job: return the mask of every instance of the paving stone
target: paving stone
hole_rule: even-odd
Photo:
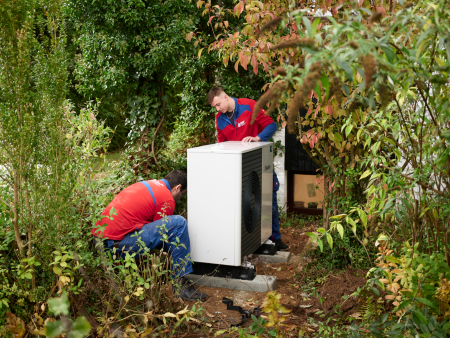
[[[254,292],[262,292],[271,291],[275,290],[276,286],[276,276],[257,275],[252,281],[247,280],[243,280],[227,278],[206,276],[202,276],[190,274],[185,276],[196,285],[204,285],[210,287],[214,287],[225,288],[235,290],[247,291]]]
[[[266,255],[254,254],[252,255],[252,259],[259,257],[260,260],[265,263],[288,263],[291,256],[291,252],[278,251],[273,255]]]

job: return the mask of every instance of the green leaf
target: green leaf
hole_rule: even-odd
[[[448,130],[444,130],[446,131],[441,132],[440,137],[450,142],[450,129]]]
[[[413,300],[414,299],[409,299],[407,300],[406,300],[399,305],[395,310],[395,311],[399,311],[409,305]]]
[[[432,301],[425,298],[417,297],[416,299],[421,303],[429,307],[437,310],[437,307],[433,301],[432,303]]]
[[[333,248],[333,241],[332,236],[328,233],[327,232],[326,236],[328,243],[329,244],[331,249]]]
[[[330,217],[330,219],[341,219],[347,216],[345,215],[347,214],[338,214],[340,215],[335,215]]]
[[[326,230],[323,228],[319,228],[317,231],[320,233],[324,234],[325,232],[326,234]]]
[[[343,60],[342,60],[338,58],[337,61],[336,61],[340,68],[344,70],[347,75],[347,78],[352,81],[353,79],[353,71],[349,64]]]
[[[371,170],[369,169],[367,170],[361,175],[360,180],[367,177],[371,174],[372,174]]]
[[[320,18],[316,18],[313,22],[311,30],[311,33],[310,37],[313,38],[316,33],[318,26],[320,22]]]
[[[62,270],[58,267],[57,266],[53,266],[53,272],[58,275],[61,275],[62,274]]]
[[[425,316],[423,315],[421,311],[416,311],[415,309],[414,313],[418,318],[421,321],[425,324],[427,324],[427,320]]]
[[[365,212],[363,210],[359,209],[358,208],[358,213],[359,217],[361,220],[365,228],[366,226],[367,228],[367,216]]]
[[[305,16],[301,18],[303,19],[302,20],[304,25],[307,30],[309,36],[311,36],[311,24],[309,19]]]
[[[327,101],[329,97],[329,93],[330,85],[328,76],[324,75],[323,75],[320,80],[326,92],[326,97],[325,101]],[[315,23],[317,20],[314,21],[314,22]]]
[[[348,125],[345,129],[345,133],[347,138],[348,136],[352,130],[353,129],[353,125]]]
[[[323,251],[323,243],[321,239],[317,239],[317,243],[321,251],[322,253]]]
[[[341,223],[337,224],[337,229],[342,239],[344,238],[344,230],[341,224],[339,224]]]
[[[64,331],[64,327],[61,321],[57,320],[59,321],[51,322],[50,321],[45,325],[46,337],[51,338],[57,337],[58,336]]]
[[[24,274],[25,278],[29,279],[30,281],[32,278],[32,274],[29,272],[28,272]]]
[[[68,338],[82,338],[86,337],[89,333],[91,329],[91,325],[90,324],[84,316],[80,316],[82,317],[78,317],[72,325],[71,330],[68,335]]]
[[[60,298],[53,298],[48,300],[49,310],[55,315],[63,314],[64,315],[68,315],[69,313],[69,306],[70,304],[67,296],[67,292],[64,291],[61,296]]]
[[[371,287],[371,290],[379,297],[380,297],[380,293],[378,289],[374,287]]]

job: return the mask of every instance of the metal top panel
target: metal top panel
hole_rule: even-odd
[[[249,152],[261,148],[268,146],[272,146],[274,144],[271,142],[251,142],[231,141],[219,143],[193,148],[187,150],[188,153],[220,153],[239,154]]]

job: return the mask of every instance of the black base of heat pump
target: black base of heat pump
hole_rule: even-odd
[[[217,277],[237,279],[244,280],[253,280],[256,275],[256,269],[252,268],[247,268],[240,266],[229,266],[205,263],[194,262],[193,267],[193,274],[198,275],[205,275]]]
[[[254,252],[255,254],[270,255],[270,256],[275,255],[275,254],[277,251],[275,243],[273,244],[263,244]]]

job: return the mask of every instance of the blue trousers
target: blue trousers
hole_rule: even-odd
[[[124,239],[120,242],[119,247],[116,252],[120,255],[124,255],[126,252],[131,253],[136,252],[138,255],[143,252],[142,246],[137,239],[143,242],[143,245],[151,250],[161,248],[166,252],[170,253],[172,258],[172,262],[171,266],[173,278],[181,277],[192,272],[192,263],[190,260],[190,244],[187,223],[183,217],[179,216],[170,216],[151,223],[146,224],[139,230],[127,234]],[[108,240],[107,250],[112,250],[114,241]],[[168,236],[163,243],[163,237]]]
[[[279,182],[276,174],[274,170],[273,173],[273,191],[272,212],[272,236],[269,238],[273,241],[275,241],[281,238],[281,236],[279,228],[279,214],[277,198],[277,192],[279,189]]]

